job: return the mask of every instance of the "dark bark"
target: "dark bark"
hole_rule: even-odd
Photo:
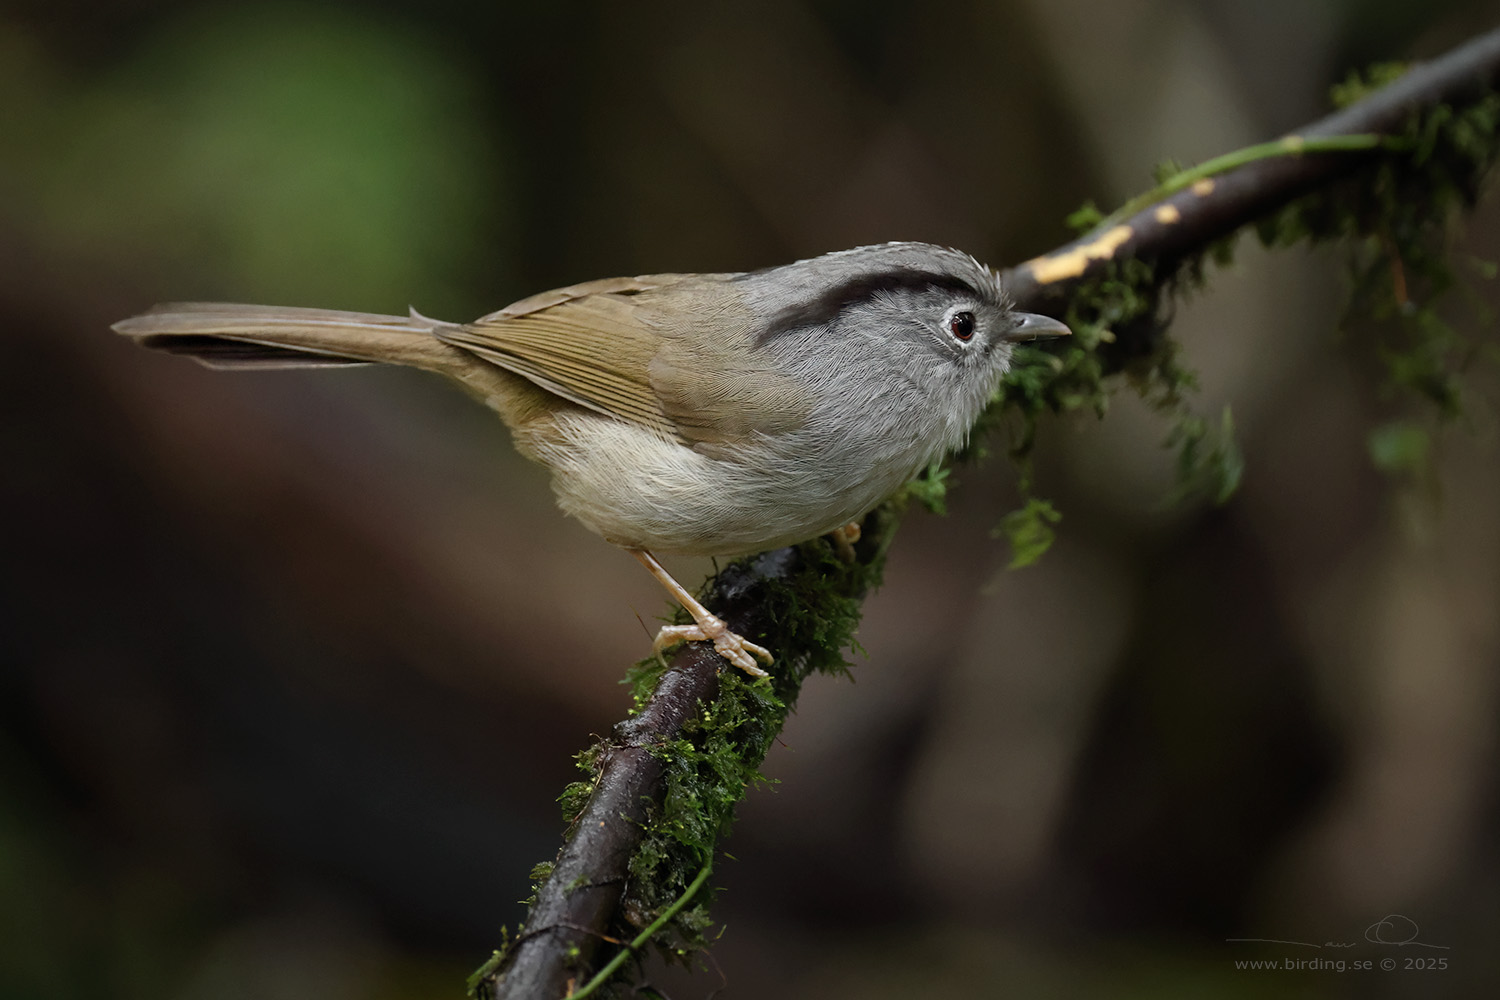
[[[607,937],[626,883],[629,859],[640,844],[649,803],[660,797],[663,765],[652,748],[676,738],[699,704],[717,697],[720,669],[733,669],[704,642],[679,646],[649,701],[636,716],[616,724],[599,760],[597,784],[582,814],[570,825],[565,843],[529,914],[527,927],[511,950],[494,995],[499,998],[565,997],[589,978],[602,944],[616,945]],[[788,579],[799,567],[798,551],[788,548],[763,554],[747,564],[735,564],[716,576],[714,609],[736,632],[752,636],[764,634],[766,623],[766,588]]]
[[[680,730],[699,702],[715,698],[718,688],[718,671],[724,662],[704,643],[681,646],[643,713],[617,725],[602,754],[597,785],[584,811],[573,824],[550,877],[541,888],[530,913],[526,931],[513,948],[505,976],[495,995],[502,997],[564,997],[588,977],[606,929],[611,926],[624,889],[630,857],[638,845],[649,802],[658,793],[664,765],[650,748]]]

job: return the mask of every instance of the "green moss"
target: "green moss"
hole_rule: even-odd
[[[934,462],[904,486],[891,502],[900,511],[911,503],[916,503],[938,516],[947,515],[946,498],[948,490],[954,483],[949,466],[943,462]],[[982,441],[975,441],[970,447],[983,448]]]
[[[1061,515],[1051,503],[1035,495],[1032,456],[1039,424],[1046,416],[1085,412],[1102,419],[1109,410],[1110,395],[1123,382],[1168,420],[1167,444],[1178,449],[1179,496],[1205,493],[1222,503],[1226,490],[1204,488],[1239,481],[1226,467],[1235,450],[1218,439],[1219,430],[1204,423],[1192,411],[1190,403],[1197,376],[1180,361],[1180,348],[1166,333],[1166,324],[1158,315],[1164,287],[1199,280],[1198,261],[1180,262],[1167,269],[1135,258],[1115,262],[1101,277],[1080,286],[1071,294],[1066,320],[1074,336],[1042,346],[1023,346],[1016,350],[1013,366],[981,422],[981,429],[998,428],[1008,439],[1008,454],[1017,467],[1024,504],[1001,520],[996,532],[1011,545],[1013,569],[1032,564],[1049,548]]]
[[[584,808],[595,787],[592,761],[582,759],[592,754],[580,755],[579,767],[591,776],[589,780],[577,781],[569,784],[558,798],[563,815],[571,823]]]
[[[1330,88],[1330,100],[1334,107],[1341,109],[1353,104],[1398,79],[1408,70],[1408,64],[1404,62],[1386,62],[1374,64],[1361,71],[1351,71],[1344,81]]]
[[[1267,247],[1278,248],[1300,243],[1338,241],[1347,248],[1350,301],[1341,326],[1349,359],[1379,383],[1386,412],[1384,425],[1371,431],[1370,456],[1376,467],[1391,474],[1416,475],[1434,454],[1430,445],[1443,426],[1461,417],[1466,411],[1466,375],[1477,361],[1494,359],[1494,343],[1471,331],[1493,332],[1493,316],[1471,295],[1471,323],[1456,324],[1457,291],[1468,292],[1467,282],[1488,280],[1493,270],[1484,265],[1458,270],[1452,250],[1453,233],[1460,214],[1474,206],[1491,165],[1500,153],[1500,95],[1490,93],[1463,107],[1440,105],[1410,119],[1400,136],[1406,152],[1383,156],[1341,183],[1302,198],[1262,221],[1257,232]],[[1350,100],[1389,80],[1394,69],[1388,65],[1335,87],[1335,100]]]
[[[1081,235],[1090,231],[1097,227],[1104,219],[1104,214],[1097,206],[1092,199],[1086,201],[1082,206],[1066,217],[1065,224],[1069,229]]]
[[[1062,516],[1050,502],[1033,497],[1028,499],[1023,507],[1006,515],[995,532],[1006,538],[1013,554],[1008,568],[1015,569],[1031,565],[1049,549],[1055,537],[1053,526],[1060,521]]]
[[[1393,421],[1373,429],[1368,436],[1367,444],[1372,462],[1382,472],[1394,477],[1416,477],[1428,468],[1433,436],[1427,427],[1407,421]]]
[[[1216,427],[1197,415],[1186,413],[1179,414],[1165,443],[1177,451],[1177,487],[1167,500],[1175,504],[1186,496],[1204,497],[1216,504],[1225,504],[1238,489],[1243,473],[1243,459],[1236,440],[1231,409],[1226,406]]]
[[[632,858],[621,910],[630,925],[644,928],[677,903],[732,827],[735,807],[751,787],[768,782],[758,770],[808,676],[817,673],[848,674],[846,651],[859,649],[855,637],[863,594],[876,587],[900,509],[912,500],[940,505],[947,472],[935,467],[907,492],[866,519],[860,548],[864,559],[851,565],[838,557],[825,539],[799,545],[797,567],[789,577],[765,584],[763,606],[768,624],[763,641],[778,654],[772,677],[754,680],[736,669],[722,672],[718,698],[703,706],[674,739],[652,750],[665,764],[663,796],[648,809],[644,839]],[[686,961],[707,944],[713,889],[705,886],[658,930],[651,942],[668,959]],[[578,757],[587,779],[571,784],[560,798],[565,820],[572,822],[585,805],[595,783],[601,745]],[[629,671],[637,712],[650,696],[666,665],[654,656]],[[711,592],[702,596],[709,607],[719,606],[721,595]]]
[[[1290,204],[1250,226],[1270,249],[1335,240],[1348,247],[1351,296],[1345,323],[1357,364],[1372,364],[1397,410],[1403,400],[1424,403],[1434,423],[1450,422],[1464,412],[1465,374],[1474,362],[1500,353],[1460,332],[1436,306],[1458,284],[1450,251],[1452,225],[1461,211],[1472,207],[1500,147],[1500,96],[1491,93],[1461,108],[1438,106],[1413,116],[1403,131],[1391,137],[1337,137],[1334,147],[1382,150],[1352,175]],[[1177,485],[1166,500],[1175,503],[1194,497],[1221,504],[1235,492],[1245,470],[1228,409],[1215,423],[1192,411],[1196,380],[1159,315],[1162,299],[1204,285],[1207,267],[1230,265],[1238,233],[1216,241],[1196,256],[1164,263],[1130,259],[1116,262],[1104,276],[1071,291],[1067,318],[1075,336],[1046,347],[1022,349],[983,423],[1007,429],[1023,492],[1023,507],[1002,520],[999,531],[1012,543],[1013,565],[1028,565],[1050,544],[1056,509],[1034,496],[1031,454],[1042,415],[1086,411],[1104,416],[1112,389],[1122,380],[1165,419],[1164,444],[1176,451]],[[1381,468],[1412,474],[1411,463],[1428,461],[1433,451],[1414,436],[1377,432],[1371,439],[1371,456]],[[1333,89],[1333,102],[1344,107],[1397,78],[1405,67],[1388,63],[1351,77]],[[1115,221],[1089,202],[1067,219],[1070,227],[1091,230]],[[1270,142],[1215,159],[1226,166],[1286,152]],[[1157,168],[1158,191],[1176,190],[1189,172],[1168,161]],[[1482,264],[1473,273],[1492,276],[1495,270]]]
[[[466,978],[466,994],[472,998],[480,998],[492,995],[491,989],[493,977],[500,969],[511,946],[512,942],[508,928],[502,925],[500,932],[501,943],[499,948],[495,949],[489,958]]]

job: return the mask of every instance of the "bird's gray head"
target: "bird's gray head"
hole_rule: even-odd
[[[1008,367],[1013,342],[1068,333],[1066,326],[1049,318],[1014,311],[996,273],[963,252],[909,241],[847,250],[744,276],[747,298],[761,320],[755,342],[776,354],[783,365],[833,392],[843,392],[843,413],[870,413],[865,407],[920,409],[942,424],[945,447],[957,443],[986,403]],[[851,392],[860,405],[849,406]]]
[[[760,345],[813,328],[848,335],[900,332],[966,368],[1004,364],[1011,343],[1068,333],[1066,326],[1048,318],[1014,311],[996,273],[963,252],[929,244],[896,242],[837,252],[742,276],[750,303],[763,320],[755,339]]]

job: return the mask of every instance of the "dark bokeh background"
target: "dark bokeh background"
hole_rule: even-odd
[[[469,318],[543,288],[614,274],[748,268],[895,237],[955,244],[999,265],[1060,243],[1062,216],[1088,196],[1108,204],[1145,185],[1157,159],[1197,160],[1320,115],[1327,85],[1366,61],[1438,52],[1496,20],[1495,4],[1404,0],[858,2],[384,3],[10,2],[0,10],[0,997],[450,997],[522,910],[530,867],[555,851],[572,756],[626,711],[621,670],[641,654],[664,600],[636,563],[556,514],[542,472],[515,457],[498,422],[451,388],[409,371],[227,375],[133,349],[106,326],[161,299],[217,298]],[[1365,434],[1401,407],[1379,393],[1332,334],[1343,296],[1335,254],[1265,256],[1247,245],[1238,266],[1180,309],[1176,327],[1202,377],[1204,414],[1232,402],[1249,463],[1244,491],[1227,509],[1162,506],[1172,475],[1161,423],[1123,390],[1107,420],[1049,424],[1041,441],[1037,488],[1066,512],[1059,543],[1038,567],[1011,574],[990,530],[1015,499],[1014,474],[1002,461],[965,472],[949,518],[912,517],[867,613],[855,683],[813,681],[766,769],[783,783],[752,794],[717,873],[726,933],[698,978],[656,974],[679,997],[855,996],[1472,996],[1499,980],[1500,479],[1492,411],[1476,397],[1466,428],[1442,438],[1438,479],[1395,485],[1370,470]],[[1446,972],[1237,972],[1236,958],[1449,958]],[[1395,912],[1445,951],[1368,945],[1364,929]],[[1457,251],[1500,257],[1500,213],[1484,206]],[[1359,943],[1348,950],[1228,944],[1233,936]]]

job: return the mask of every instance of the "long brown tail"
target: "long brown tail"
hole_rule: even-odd
[[[114,330],[149,348],[190,356],[213,368],[273,368],[318,367],[381,363],[404,364],[452,374],[456,351],[433,336],[434,331],[449,325],[412,312],[408,317],[329,310],[220,303],[168,303],[113,325]]]

